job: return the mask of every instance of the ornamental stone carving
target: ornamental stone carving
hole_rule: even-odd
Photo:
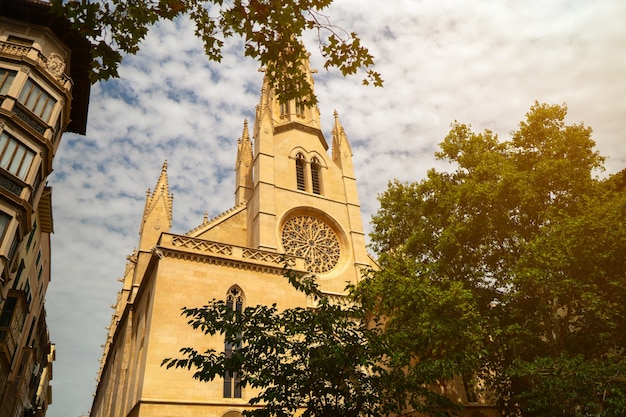
[[[61,56],[55,53],[50,53],[47,59],[46,64],[47,69],[55,78],[60,79],[62,78],[65,68],[65,63]]]
[[[341,252],[339,241],[334,231],[324,222],[317,218],[309,216],[296,216],[287,221],[284,225],[282,231],[282,241],[285,252],[288,254],[304,258],[306,267],[309,272],[316,273],[324,273],[333,269],[339,261]]]

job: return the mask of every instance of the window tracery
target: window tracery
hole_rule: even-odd
[[[287,221],[284,225],[282,231],[283,246],[286,253],[292,255],[304,258],[307,270],[313,273],[324,273],[333,269],[339,261],[341,252],[338,238],[332,229],[324,222],[317,218],[309,216],[296,216]]]
[[[223,394],[223,398],[242,398],[241,379],[237,373],[226,373],[224,377]],[[243,305],[244,301],[243,297],[243,293],[239,287],[233,286],[228,290],[226,297],[226,304],[227,308],[234,310],[240,313],[243,311]],[[224,350],[226,358],[231,358],[234,351],[240,348],[240,344],[233,345],[229,341],[225,341],[225,345]]]

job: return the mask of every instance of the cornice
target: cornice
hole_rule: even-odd
[[[296,271],[304,272],[304,259],[280,253],[238,246],[180,235],[163,234],[155,251],[159,257],[165,257],[234,268],[251,271],[282,275],[286,266]]]

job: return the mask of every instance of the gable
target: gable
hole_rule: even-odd
[[[206,220],[203,224],[190,231],[186,235],[188,236],[217,242],[243,246],[247,246],[247,213],[246,206],[243,204],[232,208],[211,219]]]

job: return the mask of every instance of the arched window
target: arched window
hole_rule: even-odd
[[[305,191],[305,166],[306,162],[304,157],[301,153],[296,156],[296,173],[297,189],[301,191]]]
[[[236,373],[227,373],[224,378],[223,395],[224,398],[242,398],[242,391],[240,383],[241,381],[239,375]],[[226,296],[226,307],[241,313],[243,310],[243,293],[239,287],[233,285],[229,290]],[[228,358],[232,357],[233,352],[241,346],[237,345],[234,345],[225,340],[225,356]]]
[[[312,193],[320,195],[321,193],[320,176],[320,172],[321,166],[318,160],[314,157],[311,162],[311,175]]]

